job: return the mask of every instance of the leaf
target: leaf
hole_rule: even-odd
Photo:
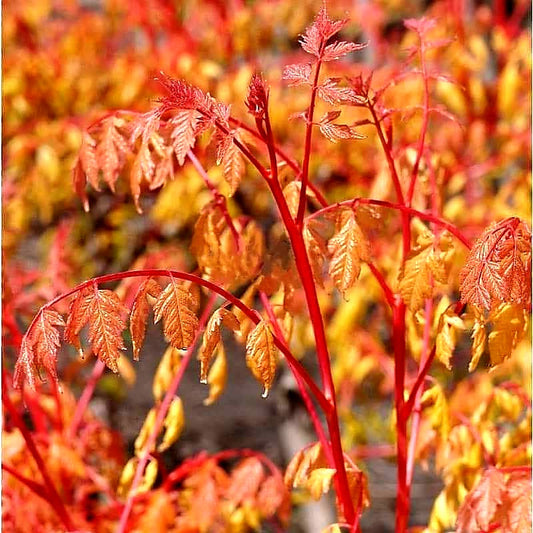
[[[505,361],[511,354],[514,349],[525,334],[528,322],[527,313],[521,306],[510,304],[501,304],[490,313],[489,318],[493,324],[492,330],[488,336],[488,344],[491,363],[491,366],[495,366]]]
[[[295,86],[303,84],[310,84],[310,76],[312,68],[311,64],[307,63],[301,63],[297,64],[292,64],[284,66],[283,75],[283,79],[289,81],[289,86]]]
[[[286,469],[284,479],[285,485],[289,488],[298,488],[305,487],[311,473],[314,469],[327,467],[325,456],[321,444],[318,442],[313,445],[299,451],[291,460]]]
[[[233,196],[239,186],[244,170],[244,161],[240,150],[233,141],[234,138],[238,138],[236,133],[235,135],[231,137],[224,152],[222,159],[225,180],[229,184],[230,188],[229,197]]]
[[[22,338],[21,346],[15,367],[13,379],[15,388],[21,388],[25,380],[26,380],[31,388],[35,391],[35,377],[38,375],[35,363],[35,354],[34,354],[31,341],[27,334]]]
[[[240,331],[240,323],[233,313],[225,308],[218,308],[212,315],[207,323],[203,337],[203,343],[198,356],[201,364],[200,379],[201,383],[207,383],[207,374],[212,357],[214,352],[221,340],[221,325],[223,324],[234,331]]]
[[[138,213],[142,213],[139,201],[141,193],[141,185],[143,178],[149,183],[151,182],[155,170],[155,166],[150,149],[147,142],[143,142],[138,151],[133,162],[130,174],[130,187],[132,195],[134,199],[135,205]]]
[[[469,372],[474,371],[477,366],[479,361],[485,350],[487,338],[487,332],[484,319],[481,312],[477,312],[476,315],[472,335],[473,340],[471,360],[468,368]]]
[[[124,163],[124,156],[129,150],[129,146],[127,141],[117,129],[123,122],[115,116],[111,116],[102,121],[101,126],[101,139],[96,148],[96,154],[99,166],[102,170],[104,180],[112,191],[115,192],[115,183]]]
[[[212,405],[220,396],[223,392],[225,388],[227,380],[227,360],[224,348],[222,344],[219,344],[214,362],[211,367],[207,376],[207,383],[209,386],[209,396],[203,401],[204,405]]]
[[[135,491],[135,495],[141,494],[149,491],[152,487],[156,480],[158,471],[158,462],[155,458],[151,458],[146,467],[144,471],[142,479]]]
[[[342,29],[345,25],[347,20],[332,21],[328,16],[325,7],[322,7],[318,14],[316,16],[312,25],[308,27],[305,33],[300,40],[300,44],[305,51],[320,58],[322,45],[331,37]]]
[[[483,232],[470,251],[467,261],[460,274],[460,280],[461,302],[474,304],[489,310],[495,305],[501,302],[513,303],[528,308],[531,302],[530,285],[531,281],[530,264],[526,258],[531,255],[530,231],[526,224],[516,217],[512,217],[492,225]]]
[[[441,386],[436,384],[424,392],[421,398],[421,405],[428,410],[428,418],[433,428],[439,431],[439,433],[443,439],[446,439],[450,431],[449,408],[444,392]]]
[[[349,87],[339,87],[338,84],[341,79],[339,78],[326,78],[317,88],[317,95],[326,102],[333,105],[340,104],[351,104],[362,103],[363,99],[355,93],[355,90]]]
[[[328,249],[332,256],[329,268],[329,273],[338,290],[345,296],[347,290],[353,286],[358,278],[360,273],[360,262],[369,260],[369,246],[361,230],[356,221],[355,215],[352,210],[342,210],[337,219],[337,233],[329,240]]]
[[[467,495],[458,511],[457,520],[457,533],[471,533],[479,530],[486,531],[490,529],[490,524],[498,507],[502,502],[502,497],[505,490],[505,479],[503,474],[495,468],[489,468],[483,472],[481,479]]]
[[[529,472],[514,472],[510,474],[506,482],[506,491],[503,496],[503,502],[501,507],[498,511],[495,519],[502,524],[502,529],[507,533],[518,533],[531,531],[532,524],[531,497],[531,472],[529,468]]]
[[[97,160],[95,148],[96,146],[96,142],[92,136],[87,132],[82,132],[82,143],[78,157],[81,168],[87,180],[95,190],[99,191],[99,168]]]
[[[458,332],[462,331],[466,328],[462,319],[454,313],[452,309],[448,308],[445,312],[440,315],[436,337],[436,356],[439,361],[445,365],[448,370],[451,370],[451,359],[456,345]]]
[[[336,60],[351,52],[358,51],[366,47],[367,43],[363,44],[343,41],[338,41],[333,43],[326,46],[322,56],[322,61],[329,61]]]
[[[134,442],[134,447],[136,455],[140,455],[142,452],[146,452],[151,453],[154,449],[145,449],[148,439],[155,425],[157,414],[156,408],[151,408],[147,415],[139,433]]]
[[[117,360],[120,356],[120,351],[125,349],[122,336],[122,332],[125,328],[125,323],[121,316],[126,310],[117,294],[113,291],[96,289],[96,285],[89,297],[90,299],[88,314],[89,330],[89,339],[91,343],[94,354],[114,372],[118,372]]]
[[[198,325],[198,320],[193,310],[194,304],[193,299],[190,292],[172,276],[169,283],[158,297],[154,305],[154,323],[158,323],[163,318],[163,330],[166,340],[173,346],[178,349],[183,349],[187,348],[192,344]]]
[[[31,332],[31,340],[33,347],[34,364],[37,368],[42,367],[48,372],[53,380],[57,383],[57,373],[56,369],[57,363],[57,351],[61,343],[59,332],[56,327],[66,325],[62,316],[57,312],[50,309],[44,309],[34,325]]]
[[[263,397],[267,396],[273,382],[276,370],[277,360],[277,350],[275,346],[272,334],[268,326],[263,319],[253,329],[248,336],[246,344],[246,363],[254,376],[264,387]]]
[[[364,510],[370,506],[370,497],[368,489],[368,482],[366,474],[354,465],[352,464],[345,463],[345,467],[347,476],[350,493],[356,509]]]
[[[181,398],[175,397],[171,403],[163,423],[165,430],[161,444],[158,447],[158,452],[162,452],[166,450],[180,438],[185,422],[183,404]]]
[[[177,349],[170,345],[169,345],[165,351],[157,367],[152,383],[152,391],[155,399],[159,401],[169,388],[173,378],[178,370],[181,362],[181,352]]]
[[[305,226],[303,232],[303,236],[307,252],[313,273],[314,280],[317,285],[322,288],[324,287],[323,279],[324,273],[324,266],[328,253],[327,246],[325,240],[320,234],[317,219],[311,219]]]
[[[327,493],[330,489],[333,477],[336,473],[336,470],[332,468],[317,468],[312,470],[307,481],[306,486],[309,491],[312,498],[317,502],[322,496],[322,495]]]
[[[152,278],[148,278],[140,285],[133,302],[130,315],[130,331],[132,340],[134,360],[138,361],[142,345],[144,341],[146,330],[146,324],[149,311],[148,296],[156,298],[161,294],[161,288],[157,282]]]
[[[83,351],[78,336],[81,330],[86,324],[89,319],[90,308],[90,304],[92,296],[92,288],[88,288],[78,291],[75,299],[71,301],[67,318],[66,326],[64,332],[64,336],[65,340],[77,348],[80,356],[83,358]]]
[[[244,503],[254,501],[260,486],[264,478],[264,470],[260,460],[255,457],[250,457],[245,459],[232,471],[231,476],[230,483],[225,495],[228,500],[236,507]]]
[[[170,136],[172,143],[172,147],[176,156],[177,161],[180,166],[184,164],[187,152],[194,147],[197,130],[197,126],[201,115],[196,109],[179,109],[176,113],[169,121],[169,125],[171,125],[172,129]]]
[[[453,253],[453,248],[447,234],[442,234],[437,242],[432,233],[428,231],[418,236],[416,245],[407,257],[401,269],[399,277],[399,291],[405,303],[412,311],[416,311],[424,305],[425,299],[432,298],[434,290],[434,283],[446,284],[451,260]]]
[[[345,124],[332,124],[334,123],[320,123],[319,128],[322,134],[329,140],[334,143],[340,140],[353,139],[364,139],[365,136],[357,132],[354,126],[350,126]]]

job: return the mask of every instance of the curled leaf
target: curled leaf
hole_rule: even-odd
[[[264,387],[263,397],[267,396],[273,382],[276,370],[277,360],[277,349],[274,344],[273,336],[268,326],[265,321],[261,320],[249,334],[246,344],[246,361],[247,365],[251,370],[254,376]]]

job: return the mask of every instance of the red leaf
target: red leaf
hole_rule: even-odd
[[[302,63],[300,64],[291,64],[284,67],[283,74],[283,79],[288,80],[290,86],[295,86],[303,84],[310,84],[310,76],[312,68],[311,64],[307,63]]]
[[[498,507],[502,502],[502,498],[505,491],[505,479],[503,474],[498,470],[494,468],[488,468],[483,474],[480,480],[477,484],[467,495],[458,512],[457,521],[457,533],[470,533],[480,530],[487,531],[491,522]]]
[[[338,41],[326,46],[322,56],[322,61],[329,61],[336,60],[351,52],[357,51],[363,49],[368,45],[365,43],[355,43],[343,41]]]

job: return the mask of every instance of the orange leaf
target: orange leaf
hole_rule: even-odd
[[[130,317],[130,329],[132,340],[134,360],[139,360],[140,351],[145,337],[147,316],[149,312],[149,306],[147,298],[149,296],[157,298],[161,292],[161,288],[157,282],[152,278],[148,278],[139,287],[132,305]]]
[[[330,240],[328,244],[328,248],[332,256],[329,268],[329,273],[339,291],[345,295],[346,291],[354,285],[360,273],[360,263],[369,259],[369,246],[361,230],[356,221],[354,212],[351,210],[343,210],[339,215],[337,222],[337,232]]]
[[[254,376],[264,387],[263,397],[267,396],[270,389],[276,372],[277,356],[277,350],[274,344],[272,333],[266,323],[262,319],[255,327],[248,336],[246,344],[246,361],[247,365],[251,370]]]
[[[198,320],[193,310],[194,302],[190,293],[186,288],[171,276],[171,281],[158,297],[154,306],[154,322],[156,323],[163,319],[163,329],[166,340],[173,346],[178,349],[188,348],[191,344],[194,338],[198,325]]]
[[[208,322],[203,337],[203,343],[198,356],[201,363],[200,378],[200,382],[207,383],[207,372],[214,352],[221,339],[221,332],[220,330],[222,323],[234,331],[239,331],[240,327],[240,323],[232,312],[224,308],[219,308],[213,313]]]

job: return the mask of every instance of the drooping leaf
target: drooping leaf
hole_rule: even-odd
[[[181,352],[177,349],[170,345],[169,345],[165,351],[157,367],[152,383],[152,391],[155,399],[159,401],[170,387],[172,380],[179,368],[181,361]]]
[[[169,122],[172,129],[170,136],[172,143],[172,147],[176,156],[177,161],[180,166],[184,164],[186,155],[189,150],[194,147],[197,130],[197,125],[201,114],[195,109],[179,109]]]
[[[492,330],[488,336],[488,345],[491,363],[491,367],[500,364],[508,358],[518,343],[525,334],[528,322],[527,312],[521,306],[512,304],[501,304],[490,312],[489,319],[493,324]]]
[[[140,285],[131,308],[130,319],[130,331],[132,340],[134,360],[139,360],[140,351],[144,341],[146,330],[146,326],[149,309],[148,297],[157,298],[161,292],[161,288],[157,282],[152,278],[148,278]]]
[[[65,340],[77,348],[80,357],[83,357],[83,353],[78,335],[89,319],[90,308],[90,304],[92,296],[92,292],[91,287],[77,292],[75,299],[70,303],[64,335]]]
[[[163,329],[166,340],[174,347],[180,349],[188,348],[192,343],[198,327],[198,320],[193,310],[194,303],[190,292],[180,283],[172,275],[169,283],[158,297],[154,305],[154,322],[156,323],[163,319]]]
[[[449,407],[443,390],[441,386],[436,384],[424,392],[421,398],[421,403],[423,408],[427,409],[427,414],[433,428],[437,430],[443,439],[446,439],[450,430],[450,424]]]
[[[264,387],[263,397],[267,396],[273,382],[276,370],[277,360],[277,349],[274,344],[273,336],[268,326],[265,321],[261,320],[249,334],[246,343],[246,362],[255,377]]]
[[[136,455],[140,455],[143,451],[152,452],[154,449],[145,449],[147,442],[156,422],[157,415],[157,411],[155,407],[150,409],[139,432],[134,443],[134,447]]]
[[[44,309],[40,314],[33,326],[32,330],[23,337],[20,353],[16,363],[14,374],[14,385],[16,388],[21,387],[25,379],[33,390],[35,387],[35,378],[38,374],[39,368],[44,368],[55,382],[57,382],[57,351],[60,345],[60,334],[56,327],[65,326],[65,323],[61,315],[55,311],[48,309]]]
[[[329,268],[329,273],[338,290],[344,295],[355,283],[360,273],[360,263],[369,259],[369,248],[368,243],[357,222],[353,210],[343,210],[339,215],[337,221],[337,230],[335,235],[329,240],[328,249],[331,255],[331,260]]]
[[[450,362],[456,345],[458,333],[464,330],[465,326],[462,319],[454,313],[452,309],[450,307],[440,316],[437,330],[436,339],[436,358],[445,365],[448,370],[452,369]]]
[[[326,259],[328,256],[328,249],[325,240],[319,232],[319,222],[312,218],[305,226],[303,232],[304,241],[311,266],[315,283],[320,287],[324,288],[324,283],[323,279],[324,275],[324,266]]]
[[[124,307],[117,294],[113,291],[97,289],[95,285],[93,292],[89,294],[90,301],[88,313],[89,333],[89,338],[92,348],[94,354],[102,361],[114,372],[118,372],[117,360],[120,356],[120,351],[125,349],[122,336],[122,332],[125,328],[125,322],[121,315],[127,311]]]
[[[201,364],[200,375],[200,382],[207,383],[207,373],[215,350],[221,341],[221,326],[222,324],[234,331],[239,331],[240,327],[240,323],[233,313],[225,308],[218,308],[212,315],[207,323],[203,337],[203,343],[198,355]]]
[[[436,283],[446,284],[448,276],[451,257],[453,257],[454,250],[448,234],[443,233],[438,240],[428,231],[417,236],[417,244],[407,257],[399,275],[399,290],[405,303],[412,311],[416,311],[423,306],[425,299],[432,297]]]
[[[207,377],[207,383],[209,386],[209,396],[203,401],[204,405],[211,405],[218,399],[223,392],[225,388],[227,380],[227,360],[223,344],[219,344],[217,348],[217,353],[214,361],[209,370]]]
[[[185,422],[183,404],[181,398],[175,397],[172,401],[169,408],[163,423],[165,430],[161,444],[158,447],[158,451],[162,452],[166,450],[180,438]]]
[[[471,351],[472,355],[468,368],[469,372],[474,371],[478,364],[481,357],[484,353],[487,339],[487,331],[485,321],[482,312],[477,311],[476,314],[472,334],[473,342]]]

